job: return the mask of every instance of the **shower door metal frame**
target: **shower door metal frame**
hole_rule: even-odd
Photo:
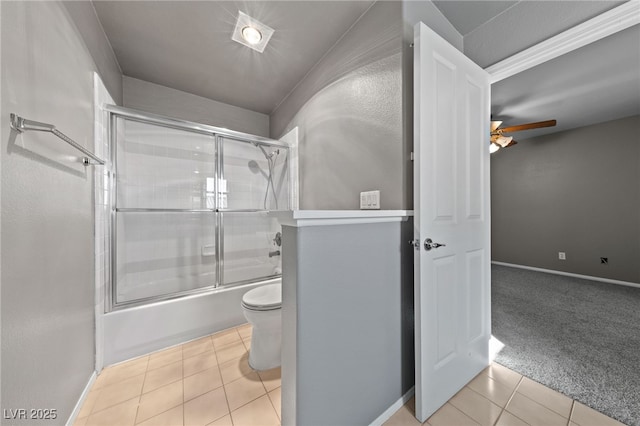
[[[224,234],[223,219],[224,213],[245,212],[269,212],[265,209],[219,209],[219,191],[220,179],[224,178],[223,151],[223,138],[245,143],[270,146],[286,149],[289,155],[289,146],[282,142],[259,136],[189,121],[167,117],[138,110],[111,105],[103,107],[109,114],[108,138],[110,146],[111,161],[109,209],[110,211],[109,234],[111,250],[111,258],[108,266],[109,272],[108,288],[105,288],[105,312],[109,312],[198,294],[214,292],[245,284],[273,279],[281,275],[274,275],[236,282],[229,284],[223,284],[224,246]],[[215,214],[216,270],[214,283],[210,286],[143,298],[117,303],[117,212],[154,212],[205,213],[210,212]],[[214,209],[173,209],[139,208],[117,208],[117,201],[117,123],[118,118],[210,136],[214,138],[215,150]],[[287,207],[291,209],[291,187],[287,194]],[[290,160],[287,154],[287,174],[289,174]]]

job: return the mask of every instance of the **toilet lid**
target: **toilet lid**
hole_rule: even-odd
[[[280,282],[276,284],[265,285],[251,290],[243,294],[242,303],[247,309],[258,310],[269,310],[281,308],[282,298],[282,287]]]

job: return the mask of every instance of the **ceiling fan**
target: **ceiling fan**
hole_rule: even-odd
[[[505,136],[504,133],[509,133],[526,130],[548,127],[552,127],[556,125],[556,120],[548,120],[546,121],[536,122],[512,126],[501,128],[502,121],[491,121],[490,130],[491,139],[490,140],[490,152],[493,153],[501,148],[505,148],[517,144],[517,143],[512,136]]]

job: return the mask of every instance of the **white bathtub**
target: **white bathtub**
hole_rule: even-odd
[[[217,289],[209,292],[112,312],[105,314],[103,318],[104,334],[104,365],[106,366],[217,332],[246,322],[241,307],[242,296],[245,292],[262,285],[279,282],[280,278],[228,288]]]

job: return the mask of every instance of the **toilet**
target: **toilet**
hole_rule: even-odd
[[[242,298],[242,305],[244,316],[253,327],[249,354],[249,365],[255,370],[265,370],[281,366],[281,320],[282,288],[281,283],[265,285],[251,290],[245,293]]]

